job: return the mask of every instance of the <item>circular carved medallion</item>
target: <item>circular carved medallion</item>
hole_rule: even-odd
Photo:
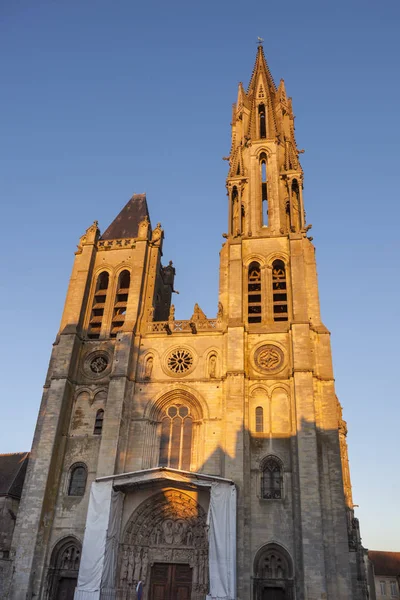
[[[272,373],[279,371],[282,367],[284,362],[284,355],[281,349],[273,344],[267,344],[260,347],[255,351],[254,356],[254,361],[257,369],[265,372]]]
[[[108,365],[108,361],[106,357],[101,355],[92,359],[90,363],[90,368],[92,372],[97,374],[102,372],[106,369]]]
[[[83,370],[86,375],[90,378],[99,378],[103,377],[108,374],[111,368],[110,357],[105,351],[99,350],[94,352],[89,353],[85,358],[83,364]]]
[[[175,349],[167,356],[166,363],[169,370],[176,375],[184,375],[188,373],[193,367],[194,359],[192,353],[188,349],[184,348]]]

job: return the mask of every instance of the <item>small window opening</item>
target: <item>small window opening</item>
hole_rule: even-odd
[[[258,108],[259,120],[259,128],[260,138],[266,138],[266,121],[265,106],[264,104],[260,104]]]
[[[93,430],[94,435],[101,435],[102,433],[103,424],[104,416],[104,411],[105,410],[101,409],[97,411],[95,420],[94,431]]]
[[[261,323],[262,316],[261,279],[261,271],[259,263],[254,262],[249,266],[248,273],[248,323]]]
[[[273,318],[275,322],[284,321],[288,321],[287,285],[285,265],[280,259],[273,262],[272,269],[273,300]]]
[[[89,320],[88,337],[91,339],[98,339],[100,335],[102,324],[109,282],[109,276],[108,272],[104,271],[98,277],[94,296],[90,321]]]
[[[261,496],[265,499],[282,499],[282,471],[280,463],[274,458],[268,458],[264,464],[261,481]]]
[[[263,407],[258,406],[260,407],[256,407],[255,412],[255,429],[257,433],[262,433],[264,429],[263,428]]]
[[[262,153],[260,157],[261,171],[261,188],[262,210],[262,222],[263,226],[268,226],[268,196],[267,173],[267,158],[265,153]]]
[[[122,328],[125,318],[128,298],[130,283],[130,275],[129,271],[125,270],[119,275],[114,305],[110,336],[110,337],[115,338],[117,334]]]
[[[85,492],[87,473],[85,466],[76,466],[71,470],[70,481],[68,491],[68,496],[83,496]]]

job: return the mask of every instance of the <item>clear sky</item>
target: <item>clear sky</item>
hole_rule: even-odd
[[[296,135],[305,174],[304,203],[317,251],[322,316],[331,333],[336,383],[349,429],[349,448],[354,497],[366,547],[400,551],[399,402],[399,138],[399,46],[400,4],[397,0],[360,0],[263,2],[228,0],[177,1],[91,0],[0,0],[0,177],[2,244],[0,311],[2,319],[0,452],[24,451],[30,448],[51,346],[57,332],[77,241],[95,218],[103,231],[134,192],[146,192],[153,223],[161,221],[165,230],[164,263],[172,259],[177,270],[176,318],[189,318],[196,301],[210,318],[217,314],[218,254],[227,226],[226,178],[227,164],[221,158],[229,154],[231,105],[236,99],[238,81],[248,82],[255,59],[257,36],[263,37],[265,54],[276,83],[283,77],[296,114]]]

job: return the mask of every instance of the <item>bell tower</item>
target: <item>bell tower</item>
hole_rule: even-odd
[[[260,44],[247,92],[240,82],[232,114],[232,134],[227,181],[228,229],[220,256],[220,304],[224,311],[227,339],[226,394],[229,399],[226,428],[232,430],[241,419],[243,433],[237,432],[235,449],[228,447],[230,453],[235,452],[235,467],[243,469],[242,487],[242,502],[238,507],[238,555],[242,570],[253,573],[253,599],[269,598],[268,586],[281,584],[268,579],[262,564],[246,563],[250,556],[278,540],[294,551],[296,598],[361,599],[365,593],[358,523],[354,518],[343,419],[335,393],[329,332],[321,321],[314,245],[306,227],[303,197],[303,173],[296,144],[292,100],[288,98],[283,80],[276,87],[264,55]],[[273,502],[274,492],[261,489],[258,472],[277,472],[279,460],[284,464],[283,488],[276,491],[283,503]],[[249,590],[244,583],[241,591],[239,577],[239,594],[246,598]],[[246,490],[256,490],[260,498],[256,500]],[[277,461],[273,467],[266,467],[265,460]],[[283,598],[293,598],[288,587]],[[226,471],[225,476],[235,478],[231,471]],[[290,513],[291,525],[286,519]]]

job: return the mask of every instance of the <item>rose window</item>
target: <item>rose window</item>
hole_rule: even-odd
[[[188,372],[192,368],[193,364],[193,356],[191,352],[187,349],[181,348],[182,349],[177,349],[171,352],[167,359],[167,365],[169,370],[178,375],[182,375]]]

